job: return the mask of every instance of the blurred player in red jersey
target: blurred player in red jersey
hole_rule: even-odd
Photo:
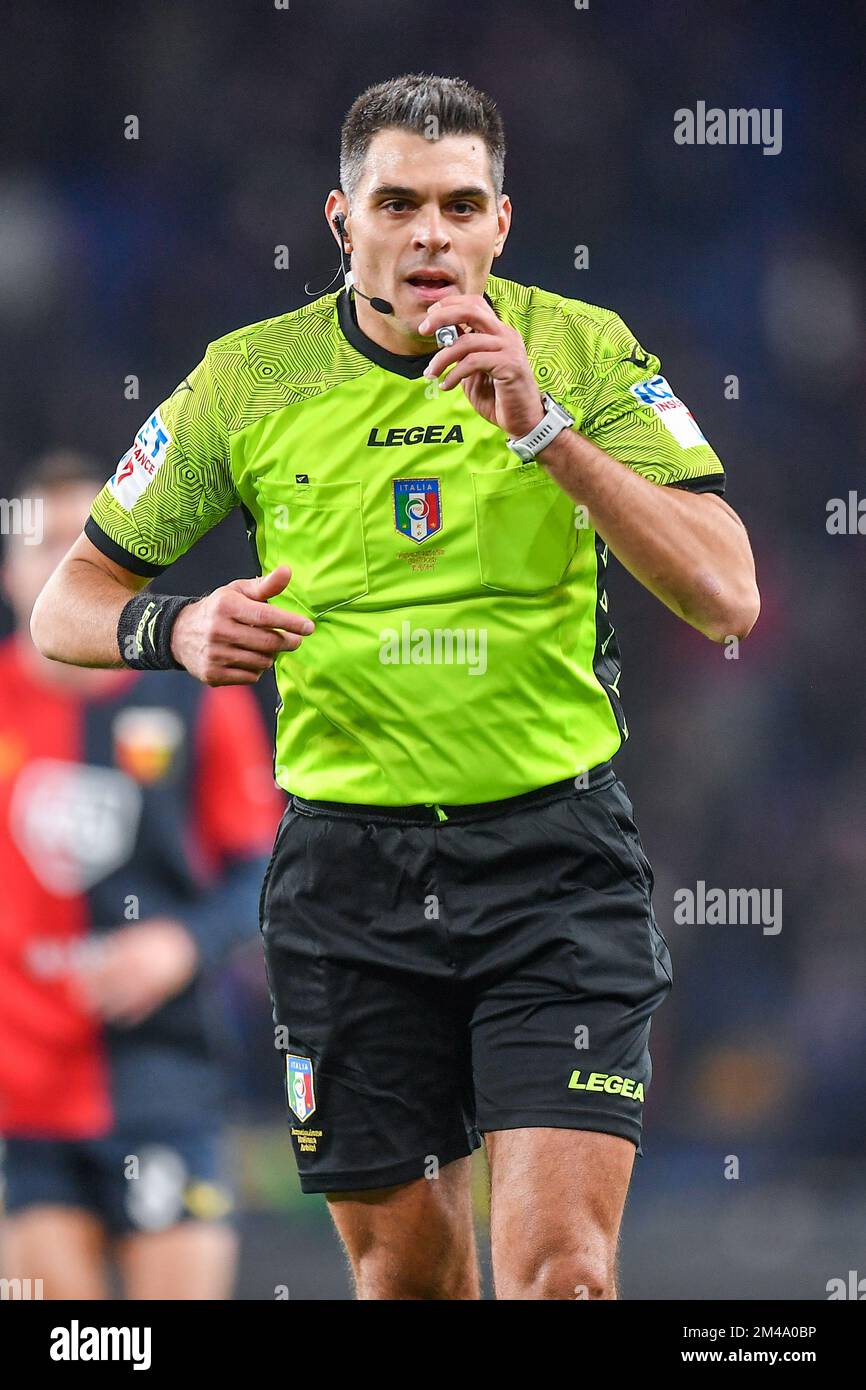
[[[45,1298],[106,1298],[106,1256],[113,1256],[127,1298],[211,1299],[231,1296],[237,1243],[220,1150],[225,1069],[205,976],[235,945],[258,936],[258,894],[283,802],[273,783],[270,751],[253,694],[242,687],[208,688],[177,674],[90,669],[45,660],[32,645],[27,625],[36,595],[79,534],[103,475],[98,463],[62,452],[45,458],[22,483],[30,531],[7,537],[1,579],[15,618],[15,634],[0,646],[0,1130],[4,1154],[5,1218],[0,1260],[5,1277],[41,1279]]]

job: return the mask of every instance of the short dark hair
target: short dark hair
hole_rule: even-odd
[[[502,194],[505,153],[505,134],[502,118],[492,99],[462,79],[421,74],[407,74],[369,87],[355,100],[344,121],[341,133],[340,177],[342,190],[351,198],[357,185],[372,137],[380,130],[391,128],[407,129],[431,139],[457,134],[476,134],[484,140],[490,159],[492,179],[497,197]]]

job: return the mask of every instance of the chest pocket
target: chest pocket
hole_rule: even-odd
[[[347,603],[368,592],[367,562],[362,511],[362,488],[360,480],[321,484],[279,483],[259,480],[257,490],[263,515],[264,535],[263,571],[267,572],[282,563],[292,567],[292,577],[288,593],[313,616]]]
[[[477,547],[482,582],[489,587],[514,592],[537,592],[554,586],[561,582],[575,553],[577,538],[574,503],[538,465],[517,465],[490,473],[473,473]]]

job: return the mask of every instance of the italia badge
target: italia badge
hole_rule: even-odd
[[[395,525],[398,532],[417,543],[421,543],[441,529],[440,483],[438,479],[403,479],[393,480]]]
[[[316,1111],[312,1061],[308,1058],[288,1054],[286,1061],[286,1082],[288,1106],[302,1124]]]

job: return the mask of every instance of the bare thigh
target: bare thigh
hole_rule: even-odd
[[[213,1222],[188,1221],[179,1223],[164,1231],[149,1233],[136,1233],[122,1238],[117,1242],[115,1254],[126,1298],[133,1300],[222,1300],[231,1298],[236,1268],[238,1242],[236,1232],[229,1225]]]
[[[350,1261],[358,1300],[381,1299],[422,1300],[479,1299],[480,1287],[471,1198],[471,1157],[467,1156],[442,1167],[437,1178],[423,1178],[393,1187],[368,1191],[327,1194],[329,1209]]]
[[[491,1177],[491,1243],[495,1291],[498,1299],[616,1299],[616,1257],[620,1226],[636,1151],[634,1144],[624,1138],[592,1131],[546,1128],[492,1131],[485,1136]]]

